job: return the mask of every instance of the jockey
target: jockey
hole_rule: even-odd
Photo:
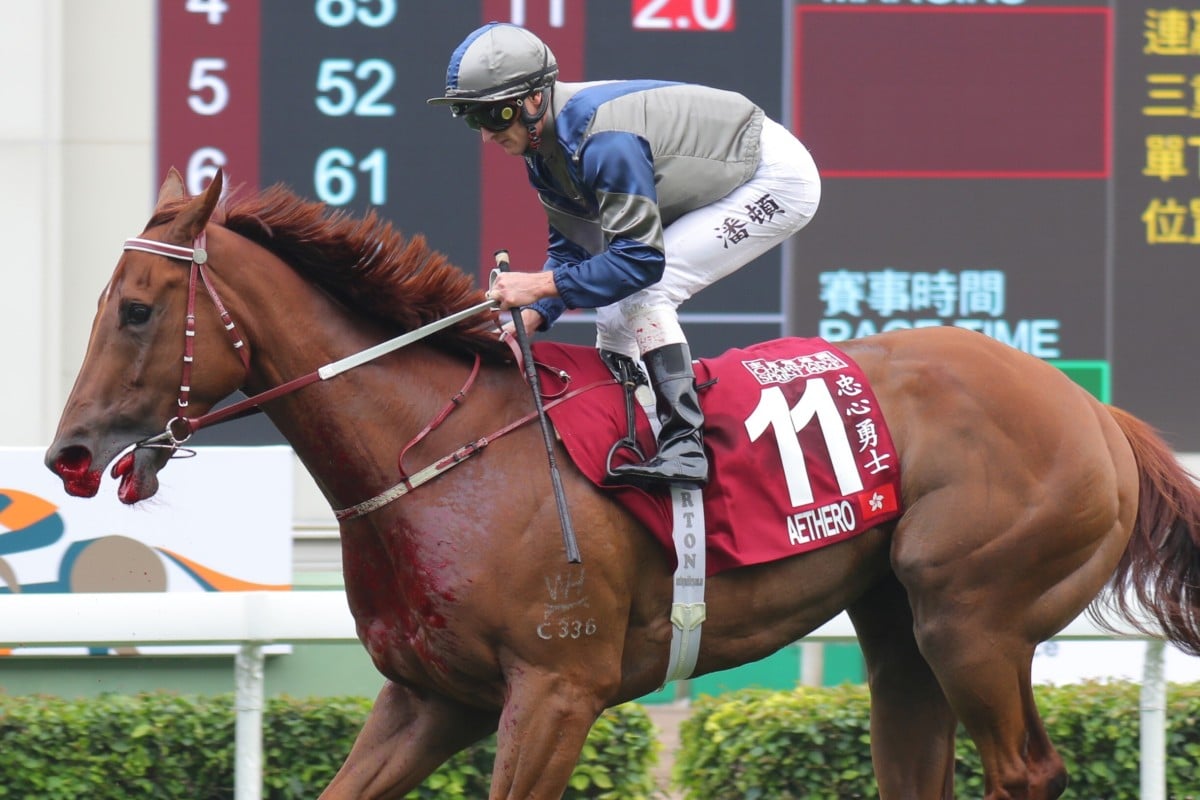
[[[549,221],[549,254],[541,273],[505,272],[496,278],[488,295],[504,309],[519,308],[528,330],[547,330],[567,308],[596,308],[597,348],[614,370],[625,359],[643,359],[655,395],[661,427],[656,454],[645,462],[614,468],[612,482],[652,488],[668,485],[703,486],[709,473],[702,437],[703,414],[698,400],[690,351],[676,309],[692,295],[779,244],[810,222],[819,202],[820,178],[812,158],[801,142],[743,95],[698,85],[650,80],[573,83],[557,81],[558,68],[551,50],[533,33],[516,25],[493,22],[474,31],[452,52],[444,94],[427,102],[449,106],[452,113],[511,155],[522,157]]]

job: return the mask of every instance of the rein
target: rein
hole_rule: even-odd
[[[191,248],[137,237],[126,239],[123,249],[145,252],[190,263],[182,376],[178,400],[180,414],[168,421],[163,432],[135,443],[134,448],[168,449],[172,458],[180,451],[187,456],[195,455],[194,451],[181,447],[200,428],[261,411],[261,404],[296,391],[315,382],[326,380],[422,339],[471,316],[496,308],[494,301],[485,301],[336,361],[270,389],[195,418],[186,417],[183,412],[189,405],[191,371],[194,359],[196,283],[203,283],[219,314],[223,325],[248,375],[250,367],[249,352],[204,266],[208,260],[205,231],[200,231]],[[480,356],[476,354],[474,366],[465,383],[435,418],[403,448],[399,457],[400,483],[357,505],[333,511],[338,521],[360,517],[379,509],[482,451],[489,443],[537,419],[536,411],[507,424],[494,432],[469,443],[409,476],[402,465],[405,453],[440,425],[462,402],[480,370]],[[613,382],[600,380],[560,395],[544,405],[548,409],[586,392]],[[571,379],[569,375],[558,371],[557,376],[565,383]],[[519,367],[522,361],[520,352],[513,346]]]

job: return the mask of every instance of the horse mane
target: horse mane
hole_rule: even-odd
[[[264,247],[347,308],[401,332],[410,331],[483,301],[483,296],[471,277],[449,262],[445,255],[429,247],[423,235],[406,236],[372,210],[360,218],[299,196],[280,183],[258,193],[241,196],[235,191],[223,197],[211,220]],[[479,355],[489,361],[512,361],[511,350],[497,338],[494,318],[489,314],[478,314],[430,336],[427,342],[455,355]],[[187,201],[183,200],[161,208],[147,224],[147,229],[171,221]]]

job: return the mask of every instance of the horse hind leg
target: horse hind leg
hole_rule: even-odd
[[[1051,742],[1046,731],[1034,698],[1031,682],[1027,682],[1022,700],[1024,709],[1028,741],[1026,752],[1026,762],[1031,784],[1047,798],[1056,798],[1063,794],[1068,784],[1068,774],[1063,760]]]
[[[1096,595],[1112,572],[1128,536],[1124,521],[1119,520],[1106,530],[1069,524],[1070,520],[1046,519],[984,538],[992,546],[969,549],[965,554],[931,553],[930,540],[953,541],[953,536],[933,536],[934,525],[920,528],[924,540],[907,539],[899,532],[893,548],[893,562],[911,600],[917,642],[939,681],[955,713],[977,746],[985,775],[986,800],[1055,800],[1066,790],[1067,774],[1063,761],[1050,742],[1035,703],[1032,686],[1032,660],[1036,644],[1072,621]]]
[[[917,579],[911,572],[898,574],[907,589],[912,609],[916,643],[937,679],[947,701],[977,747],[984,772],[985,800],[1055,800],[1066,789],[1066,773],[1063,762],[1049,741],[1034,701],[1032,686],[1032,658],[1039,637],[1030,633],[1054,619],[1066,624],[1077,610],[1073,599],[1068,602],[1057,592],[1068,584],[1066,594],[1074,596],[1082,581],[1068,579],[1045,591],[1016,591],[995,583],[997,570],[977,560],[943,564],[936,578]],[[1016,565],[1001,571],[1010,580],[1032,569],[1029,565]],[[1040,598],[1036,613],[1028,598]]]
[[[938,656],[936,670],[953,708],[977,747],[985,776],[985,800],[1053,800],[1061,796],[1067,786],[1067,773],[1061,758],[1049,740],[1033,698],[1031,671],[1033,646],[1017,641],[1005,641],[997,635],[984,648],[976,647],[971,654],[952,661]],[[971,651],[970,639],[980,640],[984,629],[972,628],[970,632],[953,636],[957,648]],[[928,643],[933,637],[926,635],[923,640]]]
[[[868,668],[871,694],[871,749],[881,800],[954,800],[955,731],[960,717],[979,748],[987,779],[987,800],[1053,800],[1064,792],[1067,780],[1064,764],[1048,737],[1035,704],[1029,669],[1020,670],[1021,657],[1010,661],[1016,680],[985,680],[977,665],[953,673],[957,676],[970,676],[964,689],[957,677],[947,681],[956,700],[953,708],[940,679],[918,648],[911,611],[902,588],[893,578],[849,609]],[[1020,744],[1010,748],[1003,747],[1005,741]],[[1016,706],[1008,701],[1020,697]],[[1033,660],[1029,649],[1027,664]]]
[[[957,720],[932,670],[920,652],[913,634],[912,614],[903,587],[890,575],[885,581],[850,607],[848,612],[854,624],[867,668],[871,699],[871,753],[881,800],[954,800],[954,748]]]
[[[993,458],[993,471],[981,477],[966,470],[954,484],[923,496],[908,512],[894,534],[891,559],[897,577],[906,590],[913,613],[915,639],[954,711],[977,746],[985,779],[985,800],[1055,800],[1065,791],[1067,777],[1063,762],[1049,741],[1032,696],[1032,663],[1035,646],[1066,625],[1087,607],[1110,577],[1126,544],[1132,513],[1126,504],[1094,499],[1117,497],[1117,479],[1105,484],[1103,470],[1086,480],[1067,467],[1056,468],[1036,494],[1027,493],[1022,471],[1001,472]]]

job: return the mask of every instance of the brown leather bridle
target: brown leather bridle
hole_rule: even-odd
[[[213,302],[232,345],[241,359],[245,373],[249,372],[250,356],[231,316],[225,307],[205,267],[208,258],[206,248],[206,234],[202,230],[195,238],[193,248],[137,237],[127,238],[122,249],[126,251],[135,250],[163,256],[172,259],[190,263],[187,297],[183,359],[180,388],[177,402],[179,414],[168,421],[163,433],[138,443],[141,447],[167,447],[174,453],[194,432],[205,424],[211,424],[210,414],[197,418],[190,418],[185,415],[190,402],[192,368],[194,361],[194,345],[196,333],[196,304],[197,284],[202,282]]]

